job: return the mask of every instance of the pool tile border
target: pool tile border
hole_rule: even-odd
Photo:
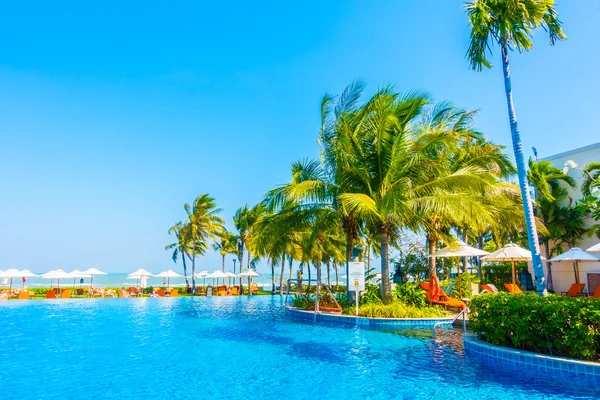
[[[375,329],[396,328],[400,329],[419,328],[432,328],[437,322],[451,322],[453,318],[434,318],[412,319],[381,319],[341,315],[322,313],[315,313],[310,311],[295,309],[290,307],[286,307],[286,315],[296,320],[316,323],[321,322],[341,326],[357,326],[363,328]]]
[[[592,380],[595,384],[600,384],[600,363],[584,361],[562,357],[558,357],[537,353],[519,350],[493,345],[485,342],[479,339],[473,334],[464,334],[463,339],[464,347],[467,353],[473,354],[480,357],[484,360],[498,364],[507,364],[514,367],[531,369],[532,368],[538,369],[544,373],[556,375],[562,377],[572,377],[583,378],[587,380]]]

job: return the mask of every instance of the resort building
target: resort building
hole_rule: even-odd
[[[571,164],[568,173],[576,182],[576,188],[567,187],[570,199],[574,202],[582,198],[581,187],[583,179],[583,169],[586,164],[595,161],[600,161],[600,142],[547,157],[541,159],[549,161],[556,167],[562,169],[567,165]],[[552,277],[554,289],[556,293],[567,292],[574,281],[574,265],[569,262],[560,262],[558,263],[552,263]],[[579,267],[581,283],[586,283],[586,292],[593,293],[600,282],[600,262],[591,262],[587,261],[579,263]],[[584,235],[577,246],[585,250],[599,243],[600,241],[596,236],[591,237]],[[588,227],[592,224],[593,220],[588,220]],[[546,254],[542,245],[542,255]],[[593,253],[599,257],[600,253]],[[569,248],[563,248],[564,252]]]

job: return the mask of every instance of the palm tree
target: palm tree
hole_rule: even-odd
[[[382,297],[383,302],[391,302],[389,258],[390,239],[397,234],[399,229],[408,227],[414,230],[425,223],[423,216],[437,213],[444,208],[457,216],[464,214],[468,205],[475,216],[486,212],[478,201],[473,201],[473,193],[481,192],[495,181],[488,172],[475,166],[469,166],[433,180],[429,179],[437,167],[436,148],[452,148],[455,144],[455,136],[437,134],[427,138],[417,137],[412,129],[412,123],[421,113],[428,100],[425,95],[417,93],[401,96],[384,89],[377,93],[371,101],[369,116],[363,124],[360,140],[362,155],[353,168],[344,171],[344,178],[352,182],[354,186],[360,188],[358,192],[340,194],[338,198],[343,208],[372,226],[377,235],[381,251]]]
[[[208,241],[219,237],[224,230],[224,220],[218,215],[222,210],[216,206],[215,200],[207,194],[202,194],[195,199],[192,205],[185,204],[184,208],[188,216],[185,224],[190,231],[189,235],[191,244],[189,246],[191,255],[192,267],[192,289],[195,293],[195,260],[197,255],[203,255],[208,247]]]
[[[172,258],[175,263],[177,263],[178,256],[181,254],[183,264],[183,268],[186,286],[189,286],[188,275],[187,277],[186,255],[190,256],[189,255],[187,245],[188,247],[188,238],[186,235],[188,231],[185,226],[182,222],[178,222],[168,230],[169,234],[176,234],[177,242],[169,244],[165,247],[165,250],[173,250]]]
[[[249,226],[248,219],[249,209],[247,205],[246,205],[237,209],[233,217],[234,225],[238,232],[237,237],[237,254],[239,265],[239,271],[242,272],[243,270],[243,265],[244,253],[248,232]],[[242,293],[243,289],[242,278],[240,276],[240,290]]]
[[[529,244],[532,255],[537,291],[541,294],[546,295],[546,285],[538,241],[537,233],[534,226],[534,216],[522,148],[513,99],[509,62],[509,50],[516,48],[519,52],[528,51],[534,46],[531,39],[535,29],[541,26],[549,33],[550,42],[551,46],[558,40],[565,40],[566,38],[552,0],[474,0],[467,3],[466,8],[471,28],[471,38],[467,56],[473,69],[481,71],[483,67],[491,68],[492,64],[487,58],[493,44],[498,44],[501,51],[505,89],[508,108],[512,140],[526,223]]]
[[[237,254],[237,245],[236,241],[238,237],[225,229],[219,236],[217,242],[213,243],[213,250],[218,251],[222,258],[222,271],[225,272],[225,258],[227,254]]]

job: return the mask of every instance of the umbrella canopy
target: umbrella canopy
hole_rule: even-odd
[[[89,268],[86,270],[81,272],[91,275],[90,286],[91,288],[93,285],[93,281],[94,275],[106,275],[108,274],[95,268]]]
[[[485,251],[469,246],[463,242],[459,241],[453,246],[447,246],[427,256],[428,257],[458,257],[479,256],[488,255],[489,253]]]
[[[532,259],[530,251],[512,243],[508,243],[508,244],[492,253],[482,257],[481,258],[482,261],[501,261],[499,262],[511,261],[512,267],[512,283],[516,285],[516,277],[514,265],[515,261],[528,261]]]
[[[58,287],[60,287],[60,279],[65,279],[72,278],[70,274],[61,269],[56,269],[58,270],[52,270],[44,274],[40,275],[41,278],[48,279],[57,279],[58,283]]]
[[[21,271],[17,269],[9,269],[3,272],[0,272],[0,278],[10,278],[10,290],[12,290],[12,280],[13,278],[22,277],[36,277],[37,275],[30,272],[31,271],[25,270]],[[24,281],[23,284],[24,286]]]
[[[235,273],[229,272],[225,272],[225,275],[227,275],[227,277],[232,278],[236,278],[238,277]]]
[[[223,278],[224,279],[229,277],[223,272],[219,270],[217,270],[205,276],[207,278],[215,278],[217,279],[217,283],[218,285],[218,280],[219,278]]]
[[[74,271],[69,272],[69,275],[74,278],[91,278],[92,276],[91,274],[77,270],[72,270]]]
[[[261,275],[251,269],[247,269],[247,270],[243,272],[238,275],[240,277],[252,277],[259,276]]]
[[[23,277],[38,277],[38,275],[31,272],[32,271],[26,270],[22,270],[19,272],[21,272],[20,276]]]
[[[128,278],[132,278],[139,279],[142,277],[146,277],[153,276],[155,275],[151,273],[144,269],[139,269],[134,272],[128,275]]]
[[[588,252],[600,252],[600,243],[597,244],[591,247],[586,250]]]
[[[570,250],[547,261],[551,262],[572,261],[574,270],[575,279],[575,283],[580,283],[579,274],[579,261],[600,261],[600,258],[592,254],[588,253],[580,248],[571,248]]]
[[[479,256],[488,255],[489,253],[479,249],[469,246],[465,243],[461,241],[457,241],[455,245],[445,247],[427,256],[428,258],[435,257],[460,257]],[[460,273],[460,267],[458,267],[457,272],[457,282],[459,293],[461,296]]]
[[[155,277],[160,277],[167,278],[167,286],[170,287],[170,278],[173,277],[181,277],[183,276],[179,274],[169,269],[170,270],[160,272],[160,273],[155,275]]]

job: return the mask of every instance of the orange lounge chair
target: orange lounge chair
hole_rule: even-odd
[[[26,291],[21,291],[18,295],[17,299],[20,300],[25,300],[29,299],[29,293]]]
[[[562,292],[562,295],[565,295],[571,297],[579,297],[583,295],[583,291],[586,285],[582,283],[573,283],[570,288],[567,292]]]
[[[56,296],[56,292],[53,290],[49,290],[46,294],[46,299],[54,299]]]
[[[262,289],[255,283],[252,283],[251,288],[252,293],[258,292]]]
[[[178,297],[179,294],[178,289],[173,288],[170,293],[170,296],[173,297]]]
[[[218,290],[217,295],[220,296],[227,296],[227,291],[223,288],[219,287]]]
[[[600,298],[600,283],[596,288],[596,289],[594,293],[589,295],[591,297],[596,298]]]
[[[232,286],[231,289],[231,295],[238,295],[240,294],[239,287],[237,286]]]
[[[71,291],[68,289],[63,289],[61,293],[61,298],[63,299],[67,299],[71,298]]]
[[[165,297],[165,291],[162,289],[160,289],[156,291],[157,295],[160,297]]]
[[[458,299],[448,297],[446,293],[440,287],[440,294],[439,299],[435,300],[431,300],[431,294],[429,290],[429,282],[424,282],[419,285],[426,292],[426,296],[430,303],[435,304],[441,305],[446,307],[457,308],[461,311],[467,307],[466,303]]]
[[[494,286],[496,285],[488,284],[484,284],[480,286],[482,291],[481,293],[486,292],[493,293],[497,293],[498,291],[498,289]]]
[[[505,283],[504,286],[508,292],[512,293],[513,294],[522,294],[522,292],[520,288],[515,284],[511,284]]]
[[[128,291],[129,291],[130,296],[136,296],[138,295],[138,291],[136,287],[129,287]]]

